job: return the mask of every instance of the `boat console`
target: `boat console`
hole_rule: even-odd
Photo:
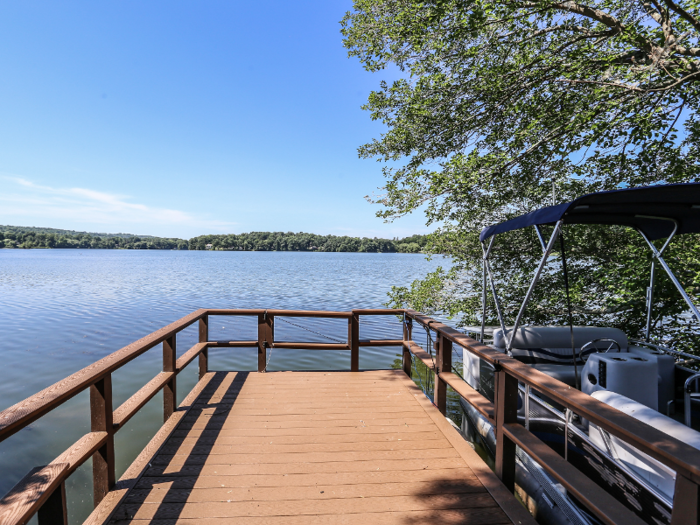
[[[658,394],[660,378],[657,361],[632,353],[608,353],[591,355],[583,368],[581,375],[581,390],[589,395],[602,390],[614,392],[644,405],[654,410],[658,410]]]

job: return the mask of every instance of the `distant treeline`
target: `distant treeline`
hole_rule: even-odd
[[[154,236],[146,235],[139,235],[127,233],[100,233],[80,231],[49,228],[0,225],[0,233],[25,233],[29,232],[60,235],[75,236],[80,236],[87,235],[91,237],[110,238],[116,237],[127,238],[139,237],[142,239],[156,238]]]
[[[401,239],[387,239],[328,236],[303,233],[262,232],[222,235],[206,235],[193,238],[189,240],[127,234],[111,234],[80,232],[45,228],[6,226],[0,225],[0,248],[18,248],[22,249],[43,248],[121,249],[170,250],[222,250],[245,251],[308,251],[339,252],[420,253],[426,243],[426,236],[416,235]]]
[[[188,241],[180,239],[162,238],[147,236],[140,237],[128,234],[117,234],[113,236],[109,234],[97,234],[84,232],[62,233],[46,233],[40,230],[50,230],[39,228],[29,228],[6,226],[0,226],[0,248],[62,248],[103,249],[139,249],[188,250]],[[57,230],[61,232],[66,230]]]
[[[388,253],[392,252],[411,253],[419,253],[426,244],[426,236],[416,235],[401,239],[392,239],[364,238],[328,235],[324,236],[306,233],[278,232],[253,232],[249,233],[221,235],[205,235],[189,239],[189,249],[198,250],[212,249],[217,250],[252,251],[310,251],[333,252],[359,252]]]

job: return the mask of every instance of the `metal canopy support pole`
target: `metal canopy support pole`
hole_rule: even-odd
[[[484,265],[487,272],[490,284],[492,295],[494,299],[496,310],[500,325],[504,335],[506,334],[506,329],[498,297],[495,286],[495,282],[488,259],[494,242],[494,238],[492,236],[487,250],[482,243],[482,248],[484,251]]]
[[[525,427],[528,431],[530,428],[530,394],[531,388],[529,384],[524,384],[524,403],[525,423]]]
[[[655,265],[656,261],[654,257],[651,262],[650,279],[650,283],[649,287],[647,291],[647,316],[645,332],[645,338],[646,342],[650,342],[651,330],[652,316],[653,296],[655,281]]]
[[[486,320],[487,298],[487,277],[486,262],[484,259],[483,264],[483,269],[482,298],[482,317],[480,338],[480,342],[483,344],[485,340],[485,324]]]
[[[545,250],[546,252],[546,244],[544,241],[544,239],[541,231],[539,225],[534,225],[535,229],[537,233],[538,237],[539,240],[543,250],[543,254]]]
[[[509,354],[512,347],[512,342],[530,298],[550,254],[555,242],[558,237],[563,221],[560,219],[556,224],[550,238],[529,288],[517,316],[512,330],[510,336],[506,338],[507,341],[506,350]]]
[[[671,280],[678,290],[698,321],[700,321],[700,312],[696,306],[663,258],[662,254],[677,231],[678,225],[676,221],[673,221],[675,224],[674,230],[667,240],[663,247],[659,251],[640,229],[638,230],[651,249],[654,257],[666,272]]]

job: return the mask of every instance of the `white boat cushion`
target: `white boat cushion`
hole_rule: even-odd
[[[591,394],[591,396],[602,402],[627,414],[697,449],[700,449],[700,432],[688,427],[681,423],[644,405],[622,395],[606,390],[601,390]]]
[[[591,423],[589,429],[589,436],[592,442],[603,450],[607,449],[609,444],[612,448],[616,460],[624,464],[647,482],[665,494],[668,499],[672,502],[674,494],[676,473],[670,468],[640,451],[631,445],[613,435],[608,435],[607,439],[603,439],[604,431]],[[700,433],[644,405],[617,393],[605,390],[601,390],[590,394],[595,398],[695,448],[700,450]]]

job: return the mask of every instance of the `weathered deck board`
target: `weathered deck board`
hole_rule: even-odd
[[[478,525],[510,523],[532,523],[524,510],[408,378],[401,371],[372,371],[364,372],[342,372],[216,373],[197,397],[111,516],[110,524],[149,523],[164,525],[203,523],[272,524],[377,524],[458,523]]]

